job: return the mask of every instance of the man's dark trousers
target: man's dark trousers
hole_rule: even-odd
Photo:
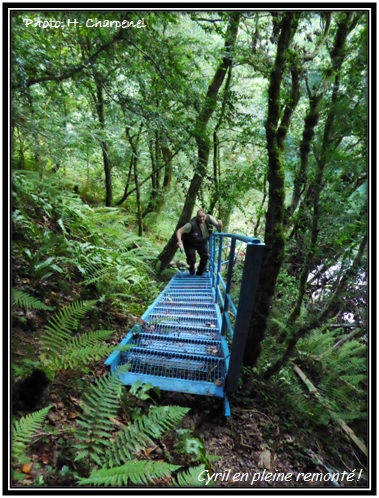
[[[196,252],[199,254],[200,260],[199,266],[197,272],[199,275],[203,274],[206,269],[207,263],[209,259],[208,245],[206,240],[200,240],[196,241],[183,241],[184,248],[187,260],[187,264],[192,268],[194,268],[196,261]]]

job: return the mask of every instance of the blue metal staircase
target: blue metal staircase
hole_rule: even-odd
[[[138,381],[151,384],[163,390],[189,393],[223,398],[225,402],[225,415],[230,415],[230,410],[227,393],[236,390],[243,357],[244,348],[257,285],[264,245],[260,240],[232,234],[215,233],[211,237],[209,271],[202,276],[191,276],[188,271],[178,272],[171,280],[164,290],[142,316],[140,322],[134,326],[120,344],[134,346],[126,351],[114,351],[105,362],[113,371],[120,365],[129,363],[130,367],[126,373],[119,374],[124,385],[131,385]],[[231,294],[233,283],[233,273],[236,263],[243,266],[241,287],[238,306],[234,304]],[[244,251],[237,250],[237,244],[244,246]]]

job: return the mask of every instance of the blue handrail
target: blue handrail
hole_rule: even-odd
[[[231,321],[236,318],[238,311],[238,304],[235,304],[231,294],[235,263],[239,259],[243,264],[247,245],[265,246],[259,238],[246,236],[239,234],[216,232],[210,236],[210,265],[211,279],[214,295],[215,303],[218,303],[223,313],[222,328],[221,332],[224,336],[227,331],[233,340],[234,330]],[[238,250],[236,244],[239,243]]]

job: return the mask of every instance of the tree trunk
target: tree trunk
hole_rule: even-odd
[[[254,366],[260,354],[261,348],[260,344],[263,339],[272,298],[274,294],[276,282],[283,260],[285,243],[284,230],[284,203],[285,199],[284,172],[281,157],[282,148],[289,123],[288,116],[285,112],[281,127],[279,126],[280,112],[280,94],[283,76],[287,63],[286,58],[299,22],[299,13],[288,12],[284,14],[281,21],[276,58],[271,74],[268,96],[268,117],[265,124],[267,141],[268,159],[268,172],[269,192],[265,231],[265,243],[267,247],[263,260],[260,276],[256,301],[255,310],[251,318],[244,359],[245,364]],[[293,79],[293,86],[297,80]]]
[[[106,198],[105,201],[106,206],[108,207],[112,206],[113,202],[112,184],[111,169],[111,163],[109,157],[109,151],[107,142],[103,139],[101,139],[100,143],[102,151],[104,169],[105,179]],[[101,130],[103,137],[105,134],[105,123],[104,106],[104,102],[102,84],[100,80],[98,75],[94,72],[94,79],[96,86],[96,93],[95,104]]]
[[[170,239],[161,253],[158,258],[160,263],[160,272],[164,269],[172,259],[177,249],[176,230],[186,223],[191,217],[200,188],[207,168],[210,150],[210,142],[207,133],[207,125],[217,105],[217,96],[228,69],[232,62],[232,51],[235,45],[241,13],[233,11],[230,15],[225,41],[225,48],[226,54],[223,58],[218,67],[212,81],[209,86],[203,106],[197,118],[193,132],[196,141],[198,152],[198,163],[187,193],[182,212],[174,231]]]
[[[133,169],[133,157],[132,155],[130,161],[129,165],[129,169],[127,178],[124,190],[124,193],[120,200],[116,202],[116,206],[118,206],[122,204],[127,198],[131,192],[128,192],[131,178],[132,173]]]
[[[106,197],[105,203],[107,207],[111,207],[113,203],[112,187],[111,168],[111,163],[109,159],[108,147],[106,142],[102,141],[101,144],[103,159],[105,177]]]
[[[219,185],[221,175],[220,152],[220,146],[218,138],[218,132],[223,122],[227,105],[230,97],[229,92],[232,76],[232,66],[229,66],[227,78],[223,92],[223,98],[219,118],[213,133],[213,176],[214,186],[210,202],[209,213],[216,216],[217,218],[221,218],[221,213]],[[218,215],[214,214],[215,207],[218,203]]]
[[[300,167],[295,176],[294,183],[294,187],[292,195],[292,201],[290,206],[287,211],[287,216],[290,217],[296,210],[303,190],[306,184],[307,174],[308,160],[312,141],[319,118],[320,104],[323,96],[323,92],[318,95],[310,96],[309,110],[304,122],[304,128],[302,140],[300,146]]]
[[[219,145],[217,133],[216,128],[213,133],[213,177],[214,187],[212,195],[208,212],[213,215],[214,209],[215,211],[216,205],[220,202],[219,195],[219,180],[220,162]],[[220,218],[220,206],[217,218]]]
[[[136,193],[137,213],[138,235],[140,238],[143,234],[142,212],[141,206],[140,189],[139,187],[137,166],[138,160],[138,158],[137,157],[133,157],[133,170],[136,189]]]
[[[140,185],[138,178],[138,169],[137,171],[138,157],[139,154],[138,149],[139,141],[143,126],[142,121],[136,136],[131,136],[130,129],[126,127],[125,131],[132,150],[132,154],[131,163],[133,167],[133,173],[135,185],[137,212],[138,235],[141,237],[143,233],[142,210],[141,206]]]
[[[144,211],[142,216],[144,217],[151,212],[159,212],[165,201],[165,194],[171,185],[172,175],[172,162],[173,154],[167,145],[162,143],[162,139],[156,134],[154,143],[154,147],[150,143],[150,153],[152,164],[152,172],[151,176],[152,184],[152,189],[148,205]],[[164,167],[164,175],[162,183],[161,178],[162,162]]]

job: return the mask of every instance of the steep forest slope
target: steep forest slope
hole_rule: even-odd
[[[205,469],[221,474],[207,483],[219,486],[250,486],[252,475],[256,476],[253,486],[367,486],[367,465],[364,453],[341,427],[339,419],[351,420],[349,401],[341,386],[332,386],[332,372],[320,369],[316,354],[317,336],[300,350],[296,363],[321,384],[328,377],[331,391],[318,400],[302,381],[294,383],[293,367],[282,370],[280,376],[265,381],[259,369],[245,368],[239,391],[231,397],[232,419],[224,420],[222,405],[213,399],[158,391],[149,386],[113,387],[102,362],[135,323],[176,269],[167,271],[165,278],[155,273],[153,264],[161,245],[149,237],[137,238],[129,214],[119,209],[91,207],[80,198],[70,182],[56,181],[52,176],[41,182],[34,173],[15,172],[13,179],[12,284],[12,326],[11,335],[12,403],[16,437],[13,456],[14,486],[75,486],[89,482],[117,485],[121,483],[159,486],[180,485],[200,486],[205,484]],[[101,460],[88,460],[88,452],[96,441],[88,442],[88,435],[100,428],[85,425],[83,438],[83,423],[92,424],[91,399],[86,397],[91,387],[98,403],[103,407],[111,424],[102,429],[114,439],[121,430],[136,424],[153,409],[168,407],[177,421],[173,426],[165,422],[156,433],[143,436],[146,429],[143,423],[134,427],[143,442],[137,452],[123,457],[134,465],[132,477],[123,469],[124,482],[108,476],[106,481],[96,475],[96,468]],[[364,346],[352,339],[347,349],[341,345],[338,356],[329,358],[328,369],[343,360],[350,377],[356,376],[355,416],[351,425],[360,439],[365,439],[365,413],[359,391],[364,380]],[[346,478],[337,482],[304,480],[304,473],[344,472]],[[76,338],[73,349],[57,342],[62,330]],[[289,476],[288,480],[263,479],[262,471]],[[152,470],[148,465],[163,460],[171,467]],[[323,354],[334,347],[334,336],[330,335]],[[232,478],[238,473],[249,473],[249,479]],[[179,468],[188,472],[186,479],[177,477]],[[34,425],[27,418],[37,413]],[[135,466],[141,461],[145,462],[141,470]],[[99,382],[107,383],[105,392]],[[355,479],[346,480],[347,473]],[[17,425],[24,420],[23,429]]]

